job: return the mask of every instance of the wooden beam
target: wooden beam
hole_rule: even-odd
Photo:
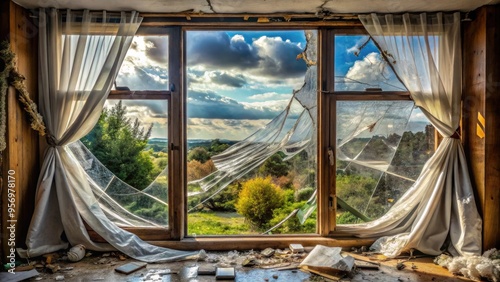
[[[473,15],[474,21],[464,23],[463,52],[464,56],[463,97],[463,132],[462,137],[464,144],[464,149],[467,157],[472,183],[477,193],[478,206],[483,219],[483,250],[500,247],[500,189],[498,185],[500,181],[500,135],[498,131],[500,124],[500,74],[497,63],[500,58],[498,51],[500,47],[500,39],[498,35],[500,31],[500,22],[498,18],[500,11],[500,6],[486,6],[479,9]],[[486,135],[481,136],[481,129]]]
[[[256,22],[234,21],[222,21],[217,22],[211,21],[184,21],[178,20],[178,21],[168,18],[156,18],[153,20],[144,20],[140,26],[147,27],[176,26],[194,27],[192,28],[201,27],[205,27],[244,28],[265,28],[269,27],[280,28],[299,28],[304,29],[322,27],[360,27],[363,25],[358,21],[340,21],[336,22],[320,21],[311,21],[289,22]]]
[[[107,99],[116,99],[139,100],[167,100],[171,97],[171,92],[169,91],[139,91],[119,90],[112,90],[109,95]]]
[[[35,194],[39,171],[39,138],[37,133],[31,129],[27,115],[18,101],[16,91],[10,86],[7,97],[7,149],[3,152],[2,169],[2,176],[3,180],[1,194],[1,242],[4,255],[9,253],[12,246],[8,245],[7,239],[10,235],[5,229],[8,220],[14,219],[18,222],[9,222],[15,224],[15,237],[16,247],[24,247],[29,224],[33,211]],[[1,39],[9,39],[11,50],[18,55],[17,65],[19,72],[26,77],[25,83],[33,101],[38,101],[38,80],[37,76],[38,48],[38,30],[27,10],[10,1],[2,1],[1,7],[2,17]],[[8,193],[6,180],[9,173],[14,178],[10,185],[15,187],[15,213],[12,219],[7,212]]]
[[[213,18],[217,19],[224,18],[240,18],[244,19],[255,18],[269,17],[291,19],[289,20],[304,18],[309,19],[314,18],[318,20],[358,20],[358,14],[348,14],[332,13],[325,17],[317,16],[313,13],[209,13],[200,13],[188,12],[182,13],[141,13],[140,15],[145,18],[174,18],[178,17],[185,18],[187,17],[192,18]]]
[[[182,239],[186,231],[187,210],[186,199],[187,180],[186,171],[186,165],[187,139],[185,127],[186,121],[186,105],[184,104],[186,93],[184,88],[185,82],[183,63],[185,56],[184,51],[183,33],[180,28],[173,28],[169,34],[169,80],[173,87],[172,96],[169,106],[169,130],[168,134],[169,148],[168,154],[169,158],[168,168],[169,172],[168,176],[170,185],[168,188],[169,210],[169,225],[172,239]]]
[[[245,236],[219,236],[189,237],[178,241],[154,240],[147,240],[148,236],[144,236],[144,234],[137,234],[142,238],[155,245],[165,247],[182,250],[199,250],[201,249],[213,251],[232,250],[241,250],[275,248],[287,248],[292,243],[299,243],[306,247],[311,247],[318,244],[330,246],[342,247],[349,250],[351,247],[370,246],[374,241],[374,239],[369,239],[347,238],[337,239],[315,235],[307,236],[293,235],[271,236],[255,236],[251,237]],[[98,234],[93,231],[89,231],[90,238],[95,242],[106,242]]]

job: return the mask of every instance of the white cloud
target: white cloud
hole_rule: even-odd
[[[245,109],[251,109],[264,112],[265,111],[272,111],[278,113],[284,110],[288,104],[290,100],[291,99],[285,99],[281,100],[262,101],[256,102],[241,102]]]
[[[187,128],[188,139],[213,139],[217,138],[222,139],[237,140],[241,140],[249,136],[259,129],[265,126],[270,120],[266,119],[256,120],[246,120],[224,119],[214,119],[190,118],[188,120],[188,130]]]
[[[268,93],[257,94],[250,96],[249,99],[254,100],[277,100],[290,99],[292,95],[291,93],[289,94],[280,94],[276,92],[266,92]]]
[[[131,45],[123,62],[116,80],[117,86],[126,86],[133,90],[168,90],[168,37],[151,37],[135,36]]]
[[[346,83],[346,90],[357,90],[362,91],[366,88],[375,87],[381,87],[381,82],[386,81],[389,74],[387,69],[388,67],[385,62],[381,59],[380,54],[373,52],[368,54],[364,59],[355,61],[353,66],[350,68],[345,76],[344,80]]]

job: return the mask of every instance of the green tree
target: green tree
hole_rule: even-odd
[[[265,176],[269,175],[277,177],[285,176],[288,174],[290,167],[289,163],[288,163],[283,160],[284,156],[285,155],[281,152],[277,152],[267,159],[259,169],[260,173]]]
[[[150,183],[154,177],[152,174],[154,167],[151,157],[151,151],[145,151],[146,146],[151,133],[152,126],[144,130],[137,118],[133,121],[126,117],[126,108],[121,101],[109,110],[104,109],[97,124],[91,132],[81,140],[98,159],[112,172],[119,178],[137,189],[143,189]]]
[[[205,147],[193,147],[189,152],[187,157],[188,161],[196,160],[197,161],[201,163],[205,163],[206,161],[210,159],[210,154]]]
[[[285,194],[277,185],[273,184],[270,177],[265,178],[257,177],[258,178],[250,179],[242,184],[242,188],[235,206],[238,213],[244,216],[250,223],[259,228],[264,227],[273,217],[274,210],[283,206]]]
[[[219,140],[221,139],[215,139],[211,141],[210,147],[209,149],[212,155],[215,155],[220,153],[227,149],[230,145],[226,143],[223,143]]]

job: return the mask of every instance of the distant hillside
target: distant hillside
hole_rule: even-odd
[[[156,152],[160,151],[167,152],[168,144],[168,138],[150,138],[148,141],[148,145],[146,149],[147,150],[151,149],[151,148]],[[201,146],[206,147],[210,147],[211,143],[214,140],[208,139],[188,139],[188,150],[194,147],[199,147]],[[239,141],[220,139],[220,143],[227,144],[231,146]]]

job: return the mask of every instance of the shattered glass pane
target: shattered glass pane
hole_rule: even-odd
[[[92,131],[79,142],[74,143],[68,146],[74,157],[82,166],[99,203],[107,216],[120,226],[168,226],[168,147],[167,134],[168,122],[167,118],[168,100],[124,100],[120,101],[121,108],[118,100],[107,100],[101,118]]]
[[[412,101],[342,101],[337,103],[337,158],[336,169],[337,173],[336,182],[337,196],[342,200],[342,204],[337,211],[337,224],[355,223],[361,220],[372,220],[381,217],[415,181],[427,160],[434,151],[434,128]]]
[[[372,90],[395,91],[406,91],[406,89],[397,78],[390,66],[383,57],[380,51],[368,35],[349,35],[335,35],[335,56],[334,60],[335,64],[335,83],[334,87],[336,91],[368,91]],[[390,55],[387,59],[391,60]]]

